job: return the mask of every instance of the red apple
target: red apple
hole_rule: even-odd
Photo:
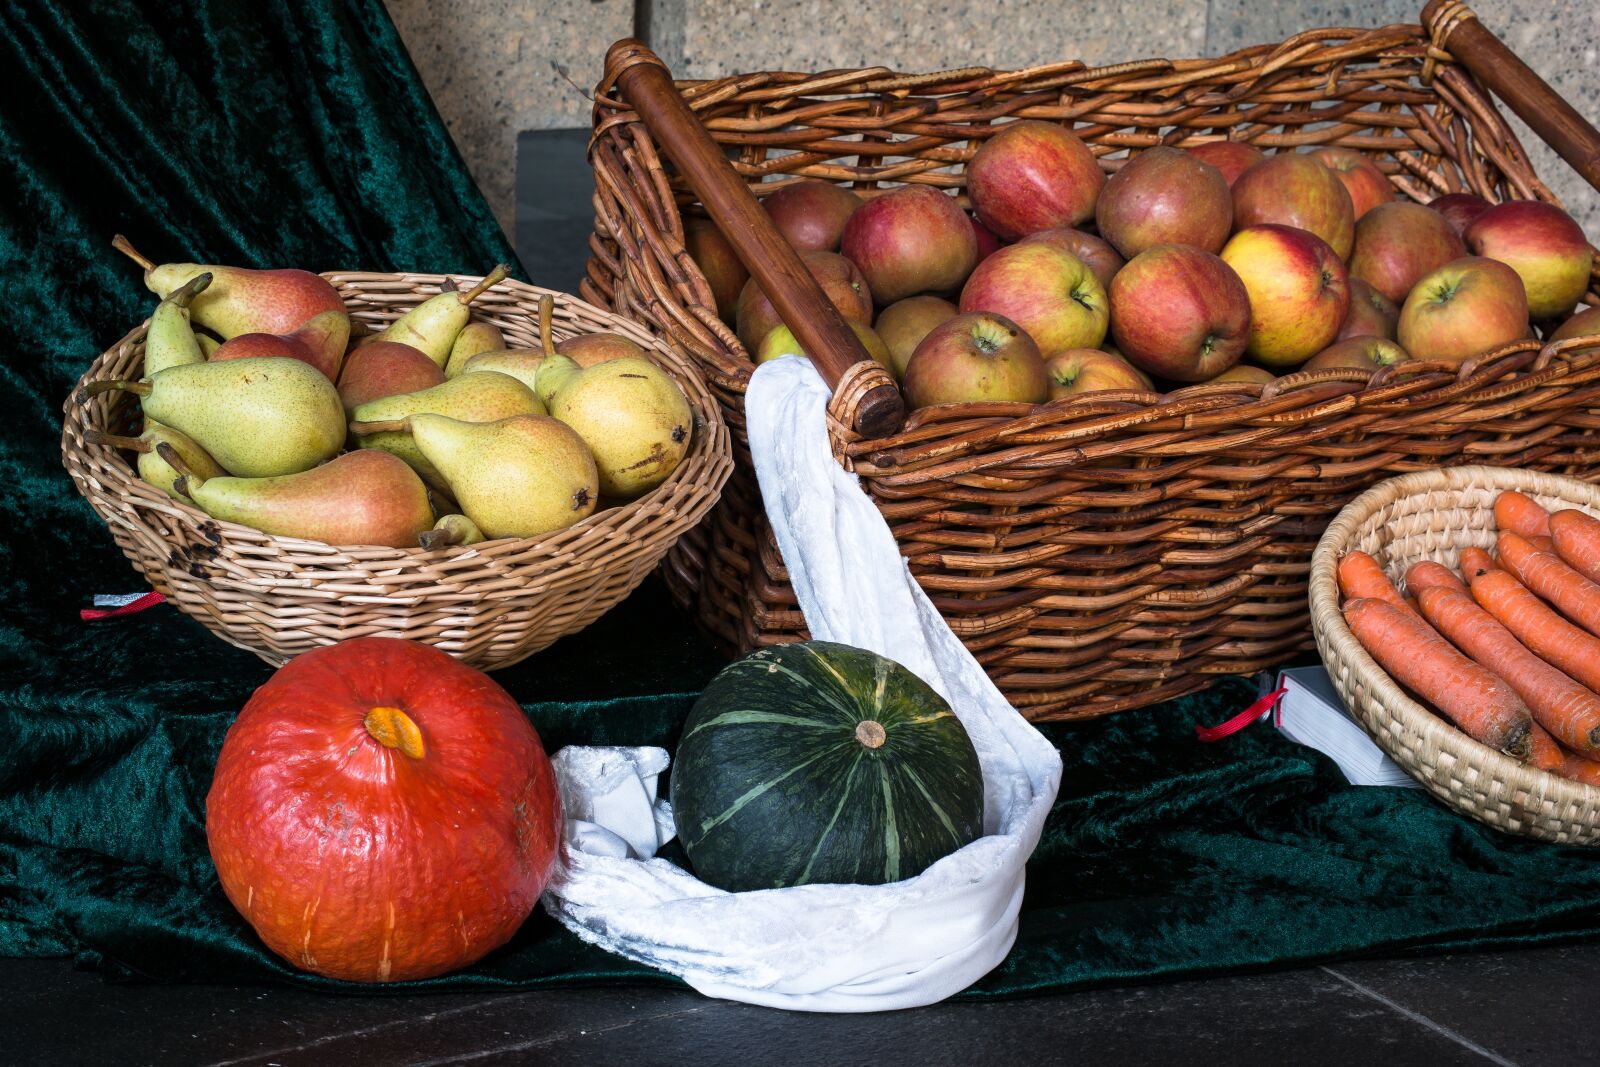
[[[1465,255],[1466,251],[1460,238],[1441,214],[1407,200],[1378,205],[1361,218],[1356,227],[1354,248],[1349,260],[1349,274],[1365,281],[1391,301],[1401,303],[1419,279],[1446,263]]]
[[[996,235],[973,216],[967,216],[971,224],[977,244],[977,262],[981,262],[1003,245]]]
[[[1125,260],[1110,243],[1100,237],[1073,228],[1056,228],[1036,232],[1021,239],[1018,244],[1039,243],[1052,244],[1076,256],[1086,264],[1105,288],[1109,289],[1113,277],[1125,264]]]
[[[685,221],[685,248],[705,277],[714,299],[717,313],[724,321],[731,322],[735,318],[739,296],[749,277],[748,272],[730,244],[715,223],[708,219],[692,218]]]
[[[1355,217],[1358,222],[1371,208],[1395,199],[1394,186],[1372,160],[1362,152],[1342,147],[1330,146],[1312,150],[1309,154],[1335,173],[1345,187],[1351,198]]]
[[[781,187],[762,200],[762,205],[779,230],[798,251],[837,251],[845,224],[852,213],[862,205],[862,199],[847,188],[828,182],[813,180],[804,180]]]
[[[897,302],[885,308],[878,316],[874,324],[874,329],[888,348],[891,368],[897,380],[903,380],[905,368],[917,346],[932,329],[958,314],[958,309],[951,303],[939,297],[928,295],[917,295]]]
[[[1418,282],[1403,305],[1396,335],[1401,346],[1415,358],[1460,363],[1489,350],[1526,337],[1529,331],[1527,301],[1520,276],[1510,267],[1495,260],[1479,257],[1463,257],[1443,266]]]
[[[1341,261],[1350,255],[1354,236],[1354,209],[1348,190],[1335,174],[1309,155],[1286,153],[1267,157],[1244,172],[1232,186],[1234,226],[1239,230],[1265,224],[1277,224],[1309,231],[1327,243]]]
[[[1412,358],[1400,345],[1389,339],[1367,336],[1361,336],[1339,341],[1313,356],[1299,369],[1307,371],[1347,368],[1375,371],[1387,366],[1407,361]]]
[[[347,415],[368,401],[417,391],[441,384],[446,380],[443,369],[426,354],[410,345],[398,342],[377,340],[354,348],[344,361],[337,388]]]
[[[846,222],[840,250],[859,267],[877,301],[887,304],[921,292],[948,292],[959,288],[977,262],[977,239],[970,223],[954,198],[927,186],[908,186],[891,191],[864,204]]]
[[[1224,244],[1232,228],[1232,202],[1228,185],[1220,170],[1181,150],[1158,145],[1137,154],[1112,175],[1101,192],[1096,209],[1097,229],[1123,256],[1130,258],[1158,244],[1187,244],[1215,254]]]
[[[1547,341],[1562,341],[1577,337],[1600,336],[1600,307],[1584,307],[1565,321],[1548,336]],[[1582,354],[1600,350],[1600,344],[1572,350],[1573,354]]]
[[[1523,280],[1531,318],[1552,319],[1568,315],[1588,288],[1593,252],[1580,227],[1567,213],[1551,204],[1530,200],[1516,200],[1497,205],[1482,213],[1467,226],[1463,238],[1474,255],[1495,259],[1512,267]]]
[[[1235,364],[1243,355],[1249,334],[1251,314],[1247,291],[1233,270],[1217,256],[1187,245],[1162,245],[1138,254],[1114,279],[1111,287],[1112,325],[1117,347],[1132,364],[1160,377],[1187,382],[1208,380]]]
[[[1241,363],[1201,384],[1209,384],[1238,382],[1264,385],[1276,380],[1278,376],[1265,369],[1254,365]]]
[[[1108,312],[1105,290],[1083,261],[1053,245],[1040,242],[1004,247],[975,269],[961,293],[959,304],[961,312],[988,311],[1005,317],[1026,331],[1043,355],[1050,356],[1067,349],[1097,347],[1106,336]]]
[[[1394,339],[1399,313],[1398,306],[1362,279],[1352,276],[1349,280],[1351,297],[1349,310],[1336,338],[1339,342],[1352,337],[1369,336]]]
[[[1452,193],[1434,198],[1427,206],[1445,217],[1460,235],[1469,223],[1493,205],[1483,197],[1468,193]]]
[[[1093,217],[1105,175],[1092,153],[1076,135],[1061,125],[1037,121],[1020,121],[1004,125],[981,145],[968,166],[967,185],[978,219],[1003,240],[1011,241],[1038,230],[1077,225]]]
[[[986,401],[1041,403],[1050,398],[1050,380],[1036,344],[1018,325],[999,315],[984,313],[960,314],[932,330],[918,346],[906,369],[904,391],[913,408],[938,404]]]
[[[1050,400],[1089,392],[1111,390],[1151,390],[1154,386],[1147,375],[1120,356],[1097,349],[1070,349],[1052,357],[1044,363],[1050,379]]]
[[[1346,267],[1326,242],[1305,230],[1283,225],[1258,225],[1239,231],[1224,248],[1220,257],[1236,271],[1249,295],[1252,318],[1247,354],[1270,368],[1296,366],[1334,341],[1349,309],[1350,294]]]
[[[846,320],[866,325],[871,323],[874,293],[855,263],[838,254],[814,251],[801,253],[802,260],[830,300]],[[776,309],[755,279],[751,278],[746,283],[740,295],[736,310],[737,336],[748,352],[753,352],[769,331],[781,321]]]
[[[1184,149],[1203,162],[1215,167],[1220,171],[1230,188],[1241,173],[1267,157],[1262,150],[1249,143],[1225,140],[1207,141]]]

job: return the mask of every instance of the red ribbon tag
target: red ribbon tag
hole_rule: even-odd
[[[1274,691],[1262,696],[1243,711],[1226,721],[1214,726],[1196,726],[1196,735],[1201,742],[1210,743],[1219,741],[1240,731],[1260,719],[1276,706],[1286,692],[1286,687],[1280,687]]]
[[[138,613],[165,602],[167,597],[154,590],[119,603],[122,597],[96,597],[96,602],[117,604],[113,607],[99,607],[80,610],[80,620],[85,621],[96,621]]]

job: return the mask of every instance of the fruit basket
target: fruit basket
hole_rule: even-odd
[[[470,545],[425,549],[335,545],[273,535],[211,518],[142,481],[121,451],[85,440],[87,430],[126,434],[139,415],[135,399],[119,393],[66,401],[63,460],[79,490],[106,523],[119,547],[155,589],[222,638],[276,665],[311,648],[361,636],[390,636],[425,641],[483,670],[508,666],[585,627],[628,595],[659,562],[677,538],[707,515],[732,468],[726,424],[695,367],[670,345],[623,318],[555,292],[553,331],[557,338],[606,331],[637,341],[682,389],[694,414],[694,430],[688,454],[668,480],[642,498],[597,512],[564,530],[535,539],[502,538]],[[442,289],[444,275],[335,272],[323,275],[337,288],[355,321],[376,330]],[[477,298],[474,315],[499,327],[510,346],[538,346],[537,308],[546,290],[506,280]],[[147,321],[96,359],[82,379],[139,378]]]
[[[1462,550],[1472,547],[1491,549],[1496,541],[1493,501],[1503,490],[1520,490],[1548,509],[1577,508],[1600,517],[1600,487],[1577,479],[1499,467],[1467,466],[1400,476],[1375,485],[1346,506],[1329,525],[1312,556],[1309,597],[1316,643],[1335,688],[1378,745],[1427,789],[1452,808],[1500,830],[1561,843],[1600,844],[1600,789],[1538,770],[1473,739],[1411,698],[1360,646],[1340,612],[1337,563],[1346,552],[1359,549],[1372,555],[1396,582],[1412,563],[1429,559],[1456,570]]]
[[[1332,515],[1371,484],[1400,473],[1483,461],[1600,477],[1600,349],[1528,338],[1456,365],[1418,361],[1403,372],[1340,370],[1294,373],[1267,384],[1201,385],[1165,395],[1135,390],[1096,393],[1042,404],[957,404],[915,411],[900,425],[892,380],[861,359],[847,333],[822,323],[801,340],[833,386],[834,450],[879,504],[919,582],[1009,699],[1031,719],[1075,719],[1146,705],[1202,688],[1218,675],[1255,673],[1312,647],[1306,588],[1312,550]],[[674,85],[658,59],[635,41],[614,45],[596,95],[590,158],[596,179],[596,226],[583,296],[646,324],[695,355],[735,434],[736,472],[718,508],[668,555],[669,584],[716,638],[740,651],[804,638],[804,623],[766,524],[742,435],[742,398],[754,366],[735,333],[719,318],[712,288],[685,248],[686,221],[710,215],[791,323],[827,306],[753,201],[804,178],[846,185],[867,200],[905,184],[955,191],[965,207],[966,164],[986,138],[1018,118],[1067,124],[1110,172],[1147,147],[1233,139],[1273,151],[1334,144],[1373,159],[1403,200],[1466,190],[1491,200],[1553,198],[1490,96],[1491,87],[1595,182],[1600,136],[1457,4],[1433,1],[1422,25],[1316,30],[1214,59],[1146,61],[1092,69],[1074,61],[1019,71],[760,73]]]

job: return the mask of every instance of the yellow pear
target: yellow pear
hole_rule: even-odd
[[[492,422],[517,414],[545,414],[546,410],[533,391],[516,379],[500,373],[486,372],[462,376],[422,390],[374,399],[353,409],[350,430],[362,448],[377,448],[393,453],[408,463],[428,482],[443,485],[443,479],[428,461],[407,432],[397,428],[398,421],[419,413],[439,414],[464,422]]]
[[[628,500],[644,494],[668,479],[689,448],[693,422],[692,412],[681,390],[666,373],[647,359],[626,356],[583,369],[570,358],[559,354],[547,357],[538,372],[538,391],[553,416],[574,429],[593,452],[603,495]]]

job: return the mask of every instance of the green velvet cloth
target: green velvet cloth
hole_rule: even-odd
[[[152,256],[266,265],[479,271],[510,253],[434,113],[378,0],[337,0],[320,4],[29,4],[0,7],[0,166],[10,195],[1,199],[0,473],[6,523],[0,559],[0,955],[71,956],[115,979],[203,982],[276,981],[351,990],[296,971],[267,953],[221,894],[203,840],[203,803],[217,751],[232,716],[270,671],[250,654],[224,645],[170,607],[87,626],[76,615],[95,593],[137,590],[139,582],[59,467],[59,403],[87,362],[152,307],[133,267],[106,247],[111,232],[125,231]],[[967,995],[994,996],[1332,958],[1592,935],[1600,928],[1600,855],[1504,836],[1451,813],[1418,791],[1349,788],[1331,765],[1258,726],[1219,746],[1197,744],[1192,726],[1226,719],[1255,695],[1248,683],[1230,680],[1195,698],[1078,726],[1046,729],[1066,757],[1063,790],[1031,869],[1018,941],[1007,961]],[[695,695],[720,664],[653,582],[589,630],[497,677],[527,708],[547,744],[670,744]],[[509,945],[463,974],[394,988],[498,988],[593,982],[673,980],[581,944],[539,911]]]

